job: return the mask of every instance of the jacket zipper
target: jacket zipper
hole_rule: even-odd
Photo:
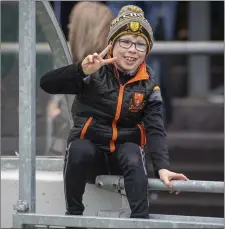
[[[122,104],[124,89],[125,84],[124,86],[120,85],[119,94],[117,103],[116,114],[114,119],[112,123],[112,138],[110,142],[110,152],[114,152],[115,150],[115,142],[118,136],[118,132],[117,127],[116,125],[118,120],[120,116]]]
[[[122,106],[123,95],[125,86],[133,82],[137,81],[137,79],[135,78],[133,78],[123,85],[120,84],[119,75],[119,74],[116,67],[115,68],[115,73],[119,82],[120,85],[118,99],[117,101],[117,105],[115,117],[113,121],[112,122],[112,138],[110,142],[110,151],[111,153],[115,151],[116,147],[115,146],[115,141],[117,140],[118,134],[117,125],[116,127],[117,122],[120,117],[121,110]],[[145,75],[142,79],[148,79],[149,77]],[[143,69],[143,64],[142,67]]]

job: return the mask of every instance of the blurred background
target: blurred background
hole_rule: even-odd
[[[183,173],[193,180],[201,180],[224,181],[224,53],[213,53],[211,54],[192,55],[185,53],[152,54],[147,61],[156,74],[157,80],[161,88],[165,106],[165,124],[168,135],[168,143],[172,167],[174,171]],[[156,45],[160,43],[187,41],[206,41],[215,42],[220,41],[224,42],[224,1],[181,1],[115,2],[105,1],[99,3],[109,8],[113,16],[117,15],[121,7],[126,4],[135,4],[142,7],[145,12],[145,16],[153,27]],[[18,39],[19,35],[18,26],[18,1],[1,1],[1,112],[1,156],[18,156],[18,143],[19,121],[18,111],[19,101]],[[45,72],[54,68],[57,57],[49,50],[44,48],[47,42],[46,35],[42,29],[41,23],[37,19],[36,28],[36,39],[41,48],[36,54],[36,76],[37,80],[36,97],[36,156],[54,157],[64,155],[66,141],[70,128],[67,113],[63,107],[65,103],[61,97],[48,95],[39,88],[39,79]],[[179,214],[223,217],[224,213],[223,198],[222,194],[182,193],[176,199],[164,192],[152,192],[150,198],[152,203],[150,209],[150,213]],[[78,26],[82,22],[78,20],[70,25],[70,14],[78,2],[72,1],[50,1],[65,39],[69,42],[69,28]],[[149,168],[150,177],[154,176],[150,163]]]

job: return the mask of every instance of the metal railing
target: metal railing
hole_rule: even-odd
[[[25,213],[28,206],[26,202],[20,202],[20,209],[14,218],[14,228],[20,228],[24,225],[66,226],[89,227],[102,228],[100,227],[109,228],[149,228],[154,227],[158,228],[167,227],[172,228],[176,227],[213,228],[223,228],[223,218],[193,216],[171,215],[150,214],[150,220],[139,220],[129,219],[130,214],[125,207],[125,209],[117,209],[103,210],[97,213],[96,217],[94,216],[71,216],[29,213]],[[174,191],[178,190],[184,192],[223,193],[224,182],[220,182],[191,180],[192,181],[172,181]],[[119,176],[98,176],[96,180],[96,186],[102,189],[108,190],[110,192],[122,192],[124,189],[124,184],[123,177]],[[37,171],[55,171],[58,175],[58,171],[62,171],[63,165],[63,157],[52,158],[38,157],[36,160],[36,167]],[[2,159],[1,165],[3,171],[14,171],[18,169],[18,158],[6,158],[8,157]],[[155,190],[171,191],[163,182],[158,179],[149,179],[148,182],[150,191]]]
[[[129,218],[130,214],[126,209],[111,209],[109,210],[104,210],[97,213],[97,216],[75,216],[42,214],[26,213],[21,212],[14,215],[14,228],[20,228],[26,225],[56,226],[61,228],[61,226],[87,228],[85,227],[98,228],[224,228],[224,218],[210,217],[189,216],[175,215],[150,214],[148,219],[133,219]],[[172,181],[173,189],[169,189],[163,182],[158,179],[148,179],[149,190],[176,191],[188,192],[223,193],[224,189],[224,182],[204,181],[191,180],[189,181]],[[120,192],[124,190],[124,184],[123,177],[119,176],[98,176],[96,180],[96,186],[102,189],[114,192]],[[25,209],[24,203],[21,203],[21,209]]]
[[[19,43],[19,65],[20,69],[19,74],[20,83],[19,98],[20,103],[19,124],[20,131],[19,134],[19,157],[20,161],[19,168],[19,199],[15,207],[17,213],[13,215],[13,228],[20,228],[29,225],[62,226],[77,227],[112,228],[177,228],[181,227],[196,228],[224,228],[223,219],[219,218],[191,217],[183,218],[179,216],[163,216],[147,219],[131,219],[125,218],[76,216],[53,215],[35,214],[35,207],[36,203],[35,196],[35,188],[36,190],[35,177],[36,172],[35,169],[36,162],[35,153],[35,97],[34,93],[35,89],[35,35],[35,14],[36,4],[42,4],[44,7],[44,12],[50,15],[52,20],[57,23],[53,24],[58,30],[55,34],[59,37],[59,27],[50,6],[47,2],[43,1],[36,2],[35,0],[21,0],[19,3],[19,22],[20,26]],[[181,181],[174,182],[175,189],[204,191],[214,191],[217,189],[221,194],[221,183],[204,183],[193,181],[185,183]],[[98,187],[104,188],[107,186],[114,188],[123,188],[123,182],[121,178],[111,177],[98,177],[97,182]],[[61,45],[66,49],[65,41],[61,38],[49,36],[48,39],[53,43],[56,48]],[[163,184],[158,180],[149,180],[150,186],[156,189],[164,189]],[[66,50],[65,60],[57,64],[68,64],[71,60]],[[56,50],[56,54],[60,56],[60,50]],[[208,52],[212,52],[212,47],[209,47]],[[201,48],[203,53],[205,48]],[[188,49],[183,48],[183,51]]]
[[[159,55],[167,54],[171,54],[188,55],[186,54],[195,55],[202,55],[223,54],[224,52],[224,42],[218,41],[182,41],[162,42],[156,41],[154,44],[152,51],[151,49],[151,54],[161,54]],[[6,43],[1,43],[1,52],[2,54],[7,53],[7,54],[12,53],[18,53],[19,51],[19,44],[17,43],[10,43],[4,42]],[[48,43],[37,43],[36,46],[36,53],[39,54],[48,54],[52,52]],[[70,47],[69,45],[68,43],[68,47]]]
[[[148,179],[148,184],[149,190],[173,191],[192,192],[213,193],[223,193],[224,191],[224,182],[206,181],[193,180],[185,181],[171,181],[173,186],[172,190],[168,188],[163,182],[158,179]],[[119,191],[124,190],[124,181],[123,177],[119,176],[109,176],[103,175],[105,176],[98,176],[96,180],[96,183],[97,187],[111,191]]]
[[[187,218],[177,217],[176,219],[168,218],[163,218],[161,217],[157,219],[141,219],[123,218],[103,217],[95,216],[97,217],[81,216],[68,216],[54,215],[34,214],[29,213],[25,214],[19,214],[14,216],[14,228],[21,228],[22,225],[42,225],[47,226],[49,225],[54,226],[88,228],[149,228],[224,228],[224,224],[223,219],[218,219],[214,218],[213,221],[210,218],[206,219],[199,217],[196,221],[193,217]]]

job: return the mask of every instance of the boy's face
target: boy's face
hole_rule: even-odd
[[[116,67],[120,70],[124,72],[130,73],[134,73],[139,66],[144,60],[146,56],[147,48],[147,44],[145,40],[142,36],[134,35],[123,35],[116,40],[113,49],[113,57],[117,57],[117,61],[115,63]],[[134,44],[130,43],[132,42],[136,43],[136,48]]]

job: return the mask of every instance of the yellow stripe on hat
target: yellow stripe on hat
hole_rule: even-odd
[[[153,89],[153,91],[160,90],[160,87],[159,86],[155,86]]]

